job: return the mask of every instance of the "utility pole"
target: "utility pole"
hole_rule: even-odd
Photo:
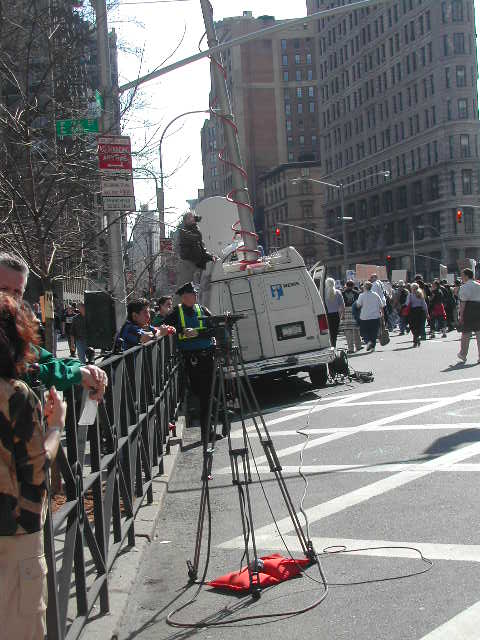
[[[412,242],[413,262],[413,273],[412,280],[413,280],[416,274],[416,258],[415,239],[415,229],[412,229]]]
[[[234,125],[233,115],[227,89],[227,83],[222,71],[212,58],[213,75],[218,115],[223,121],[224,136],[226,143],[226,157],[231,165],[233,198],[243,204],[238,205],[240,228],[242,232],[242,239],[245,246],[244,258],[249,261],[255,261],[258,255],[257,250],[258,246],[252,213],[249,208],[250,204],[246,175],[243,169],[238,137],[235,127],[224,120],[229,120]],[[209,0],[200,0],[201,7],[206,31],[208,45],[209,49],[218,45],[213,18],[213,10]],[[222,59],[219,52],[220,61]]]
[[[100,84],[100,90],[104,99],[104,108],[101,118],[101,131],[105,134],[119,133],[119,123],[115,121],[117,95],[112,84],[106,0],[95,0],[97,47],[97,59]],[[110,226],[108,231],[110,270],[110,289],[114,298],[117,330],[125,320],[125,302],[126,296],[124,266],[123,258],[121,212],[107,212],[107,219]]]
[[[346,280],[346,274],[349,267],[348,262],[347,234],[346,228],[345,209],[344,184],[342,181],[339,186],[340,195],[341,211],[342,236],[343,242],[343,252],[344,272],[344,276]],[[339,279],[342,280],[342,278]]]

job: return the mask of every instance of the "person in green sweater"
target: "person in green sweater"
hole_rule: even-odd
[[[34,368],[34,378],[38,378],[47,388],[55,386],[57,390],[65,391],[76,384],[81,384],[90,391],[91,398],[98,401],[102,400],[108,381],[106,373],[96,365],[83,365],[79,360],[71,358],[57,359],[47,350],[37,346],[38,358]],[[1,252],[0,257],[0,292],[6,293],[20,301],[23,297],[29,273],[28,267],[24,261],[12,254]],[[32,374],[28,375],[24,378],[28,385],[32,382]]]
[[[165,319],[171,312],[173,308],[173,300],[172,296],[161,296],[158,302],[158,309],[152,321],[152,326],[158,327],[164,324]]]

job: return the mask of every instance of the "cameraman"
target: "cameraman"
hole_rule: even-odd
[[[187,282],[175,292],[181,301],[165,319],[166,324],[175,327],[177,334],[177,345],[182,354],[186,374],[189,380],[191,391],[200,398],[200,418],[203,443],[207,443],[209,434],[206,432],[207,428],[210,396],[214,366],[214,355],[215,343],[208,330],[202,317],[211,315],[210,311],[205,307],[198,304],[197,299],[197,292],[192,282]],[[218,434],[216,437],[221,438]]]
[[[177,278],[177,285],[182,285],[186,282],[195,280],[195,276],[200,271],[204,271],[207,263],[215,260],[215,257],[207,251],[204,245],[201,232],[197,224],[201,218],[192,212],[189,212],[184,215],[183,221],[179,228],[178,243],[179,254],[180,260],[178,265]]]

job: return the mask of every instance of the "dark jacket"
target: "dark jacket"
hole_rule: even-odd
[[[207,263],[213,260],[213,256],[207,252],[202,240],[202,235],[196,223],[188,226],[183,222],[179,229],[179,239],[178,243],[179,247],[180,258],[192,262],[199,268],[204,269]]]

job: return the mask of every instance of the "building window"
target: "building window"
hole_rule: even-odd
[[[438,175],[435,175],[430,177],[428,182],[429,186],[429,196],[430,200],[434,200],[439,198],[439,180]]]
[[[293,162],[294,160],[294,156],[293,152],[288,152],[288,160],[289,162]]]
[[[458,55],[459,54],[465,54],[465,38],[463,33],[454,33],[453,36],[453,46],[454,54]]]
[[[309,105],[309,111],[310,113],[314,113],[315,111],[315,104],[314,102],[310,102]]]
[[[446,67],[445,70],[445,84],[447,89],[449,89],[451,85],[450,74],[450,67]]]
[[[297,65],[301,64],[301,56],[299,54],[295,54],[295,64]]]
[[[291,120],[287,120],[286,123],[286,127],[287,131],[291,131],[292,129],[292,124]]]
[[[449,136],[449,149],[450,159],[454,159],[454,136]]]
[[[285,50],[287,47],[287,41],[284,39],[282,39],[281,42],[281,46],[282,50]]]
[[[452,21],[455,22],[463,22],[463,0],[452,0]]]
[[[312,203],[302,203],[301,206],[302,210],[302,214],[304,218],[312,218],[313,216],[313,208]]]
[[[455,173],[454,171],[450,171],[450,189],[451,195],[455,196],[456,194],[456,182]]]
[[[413,188],[413,204],[417,205],[423,203],[423,199],[422,182],[418,181],[414,183]]]
[[[289,75],[288,71],[283,71],[283,80],[284,82],[288,82],[289,80]]]
[[[286,55],[282,55],[282,65],[284,66],[288,66],[288,56]]]
[[[300,135],[299,138],[299,143],[300,145],[304,145],[305,143],[305,139],[304,135]]]
[[[384,213],[391,213],[393,210],[393,200],[392,191],[385,191],[383,195],[383,205]]]
[[[306,63],[307,65],[311,65],[312,63],[312,55],[311,53],[307,53],[306,56]]]
[[[397,189],[397,194],[396,192],[397,200],[397,209],[403,209],[407,207],[407,190],[406,186],[402,186]]]
[[[307,72],[307,80],[312,80],[313,78],[313,71],[312,69],[308,69]]]
[[[468,115],[467,100],[465,99],[459,99],[458,102],[458,118],[461,119],[468,119]]]
[[[460,142],[461,158],[467,158],[471,157],[470,140],[470,136],[467,134],[463,134],[465,135],[460,135]]]
[[[303,114],[303,103],[297,103],[297,113],[299,114]]]
[[[312,135],[311,138],[311,142],[312,146],[316,146],[317,144],[317,137],[316,135]]]
[[[302,72],[299,70],[295,71],[296,81],[301,81],[302,79]]]
[[[475,230],[474,219],[474,210],[471,207],[465,208],[464,212],[465,234],[473,234]],[[474,250],[469,253],[469,249],[465,250],[466,255],[476,255],[478,251]]]
[[[315,87],[312,86],[308,87],[308,97],[314,97],[314,88]]]
[[[302,89],[301,87],[297,87],[296,90],[296,96],[299,98],[303,97],[302,96]]]
[[[467,170],[462,170],[462,189],[463,195],[470,195],[473,193],[472,186],[472,170],[470,169],[465,169]]]
[[[286,115],[290,115],[291,113],[291,104],[289,103],[285,103],[285,111]]]
[[[465,87],[466,85],[466,67],[464,66],[457,66],[456,69],[456,83],[457,87]]]

